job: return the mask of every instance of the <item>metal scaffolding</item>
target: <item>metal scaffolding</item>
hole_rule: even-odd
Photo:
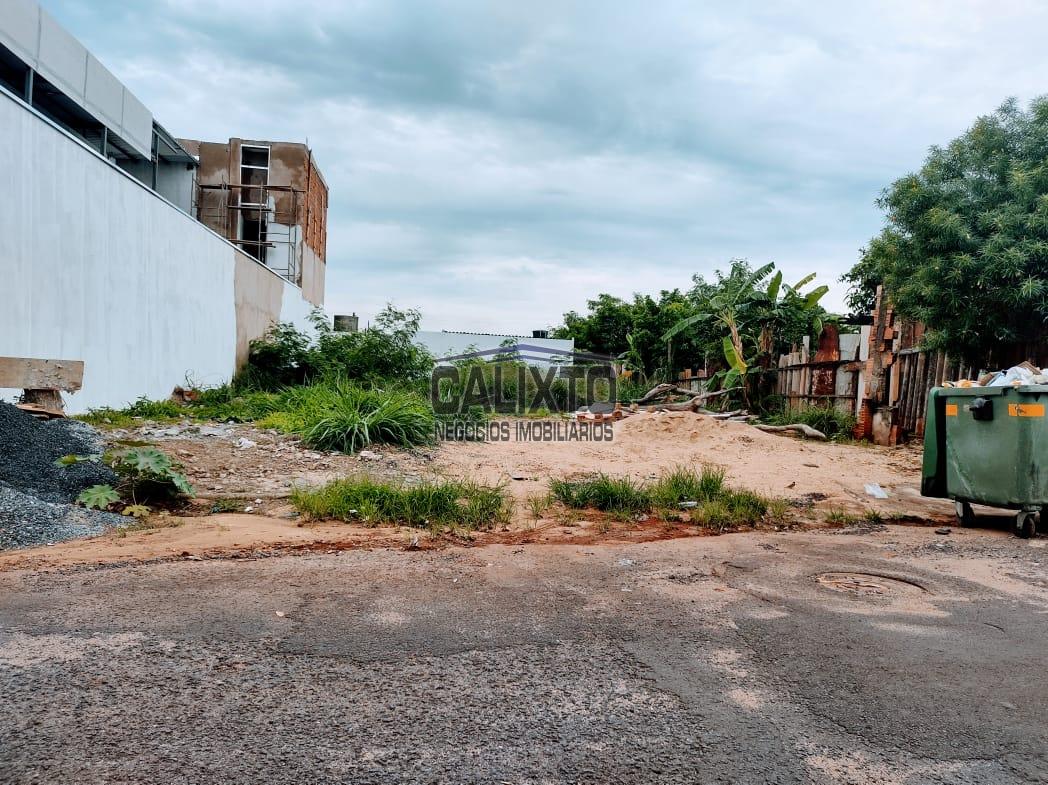
[[[198,183],[194,196],[194,212],[199,220],[292,283],[299,285],[302,232],[299,207],[300,199],[306,192],[293,187],[256,184],[223,184],[211,185]]]

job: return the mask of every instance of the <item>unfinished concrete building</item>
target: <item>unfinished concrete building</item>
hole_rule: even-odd
[[[232,138],[227,142],[205,142],[181,139],[180,144],[197,158],[198,166],[194,207],[196,218],[301,289],[305,298],[318,305],[323,303],[326,259],[328,188],[309,148],[305,144]]]
[[[165,399],[177,384],[219,385],[227,381],[247,359],[250,343],[279,321],[308,329],[313,306],[322,305],[327,189],[304,145],[233,144],[204,147],[204,183],[224,183],[221,214],[213,222],[207,209],[199,210],[197,179],[199,148],[188,152],[155,120],[151,111],[113,74],[34,0],[0,0],[0,302],[0,357],[70,361],[83,368],[82,387],[65,403],[72,414],[101,406],[123,406],[141,396]],[[281,245],[276,237],[281,229],[290,238]],[[2,398],[22,390],[0,390]],[[222,177],[222,167],[236,173]]]

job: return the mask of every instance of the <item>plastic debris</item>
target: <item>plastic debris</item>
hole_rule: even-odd
[[[877,483],[867,483],[863,485],[865,490],[868,495],[878,499],[885,499],[889,498],[889,494]]]

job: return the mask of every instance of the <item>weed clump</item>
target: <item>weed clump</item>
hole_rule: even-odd
[[[685,467],[679,467],[649,483],[641,483],[628,478],[615,478],[602,474],[582,480],[553,479],[550,483],[550,497],[569,508],[591,508],[614,514],[633,514],[647,512],[657,512],[664,515],[685,505],[690,511],[692,521],[710,528],[722,529],[729,526],[756,525],[768,515],[772,504],[776,504],[777,517],[783,516],[784,502],[768,499],[752,491],[731,489],[725,485],[725,472],[721,467],[705,466],[698,472]]]
[[[294,488],[291,497],[292,504],[309,519],[333,519],[370,525],[397,524],[434,529],[446,526],[457,526],[469,529],[488,529],[509,519],[510,502],[503,486],[490,486],[461,481],[426,482],[416,485],[407,485],[361,477],[336,480],[317,488]]]
[[[630,513],[646,511],[651,508],[651,499],[650,492],[640,484],[627,477],[615,478],[601,474],[594,478],[581,481],[551,480],[550,491],[554,498],[568,507],[577,508],[592,508],[607,512]]]

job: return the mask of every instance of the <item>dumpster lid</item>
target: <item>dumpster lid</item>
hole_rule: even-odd
[[[1024,394],[1031,394],[1036,396],[1048,394],[1048,385],[1028,385],[1014,386],[1008,385],[992,387],[994,386],[952,387],[938,387],[934,388],[940,396],[960,396],[983,397],[1000,396],[1013,393]]]

